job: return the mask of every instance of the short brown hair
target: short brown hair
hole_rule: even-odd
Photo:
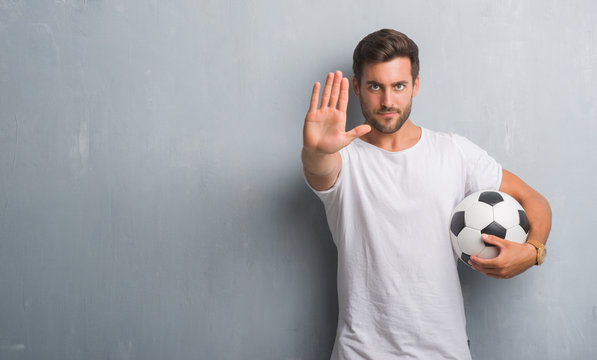
[[[419,73],[419,65],[418,48],[415,42],[402,33],[392,29],[382,29],[368,35],[359,42],[356,47],[353,54],[353,69],[354,75],[360,85],[360,78],[361,80],[363,66],[367,63],[377,63],[386,62],[398,57],[409,57],[411,64],[411,74],[414,82]]]

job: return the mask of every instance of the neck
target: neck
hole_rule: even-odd
[[[385,134],[378,131],[374,128],[368,133],[362,136],[360,139],[373,145],[388,151],[395,152],[404,150],[413,146],[419,141],[422,132],[421,128],[415,125],[408,119],[398,131],[390,134]]]

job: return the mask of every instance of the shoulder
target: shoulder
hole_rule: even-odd
[[[462,161],[470,161],[487,157],[488,153],[478,145],[466,137],[456,133],[447,133],[436,131],[426,130],[426,134],[428,139],[428,143],[437,151],[441,153],[443,158],[449,155],[459,159]]]
[[[453,146],[458,148],[462,151],[467,151],[473,149],[480,149],[480,147],[472,141],[466,137],[462,135],[453,132],[447,133],[429,130],[427,131],[431,133],[430,137],[434,139],[439,143],[448,146]]]
[[[465,137],[459,134],[452,132],[444,132],[430,129],[426,128],[422,128],[425,134],[428,138],[440,141],[444,141],[451,142],[465,140],[463,141],[467,141],[469,140]]]
[[[469,146],[473,143],[465,137],[461,135],[454,133],[449,133],[427,129],[423,128],[424,135],[428,143],[434,146],[442,148],[456,148],[461,150]]]

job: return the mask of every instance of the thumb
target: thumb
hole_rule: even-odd
[[[493,235],[487,234],[482,234],[481,237],[483,242],[492,245],[499,247],[503,247],[503,241],[505,241],[505,240]]]
[[[346,137],[351,141],[355,139],[356,138],[360,137],[371,131],[371,126],[367,124],[363,124],[356,127],[346,133]]]

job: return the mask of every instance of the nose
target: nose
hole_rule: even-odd
[[[392,93],[391,89],[385,89],[383,93],[382,100],[382,106],[389,108],[393,107],[392,94]]]

